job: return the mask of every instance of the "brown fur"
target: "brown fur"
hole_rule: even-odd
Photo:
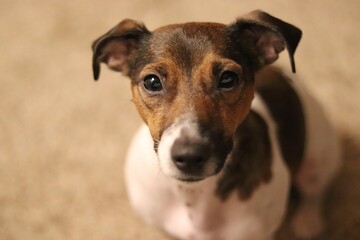
[[[268,182],[271,178],[271,144],[266,123],[259,115],[252,111],[251,111],[245,120],[236,131],[234,148],[231,154],[231,160],[227,166],[225,166],[224,173],[218,182],[217,193],[222,199],[226,199],[230,193],[236,190],[240,198],[244,200],[248,199],[256,188],[262,183]]]
[[[293,177],[297,171],[303,158],[306,137],[305,126],[306,125],[304,113],[300,99],[291,85],[291,80],[286,77],[279,69],[273,68],[266,68],[257,74],[256,79],[256,90],[265,101],[270,111],[278,126],[278,137],[282,153]]]
[[[237,190],[239,195],[243,199],[247,199],[261,182],[267,182],[271,177],[271,170],[270,143],[265,122],[256,113],[251,112],[237,130],[235,140],[236,141],[235,148],[232,153],[229,165],[225,167],[225,172],[218,185],[217,193],[222,199],[226,199],[233,190]],[[278,68],[268,67],[257,73],[255,81],[255,91],[260,94],[265,101],[269,109],[272,116],[277,123],[278,128],[277,135],[282,153],[291,173],[292,178],[296,174],[302,160],[305,146],[305,121],[304,114],[299,97],[291,86],[291,80],[287,78]],[[247,161],[244,159],[252,159],[252,161]]]

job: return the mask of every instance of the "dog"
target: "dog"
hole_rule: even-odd
[[[301,30],[294,26],[260,10],[256,10],[240,17],[230,24],[192,22],[161,27],[151,32],[141,23],[127,18],[93,42],[93,73],[96,81],[99,77],[101,63],[105,63],[110,69],[120,72],[131,79],[132,99],[144,123],[133,139],[127,157],[125,168],[126,185],[131,204],[147,223],[155,225],[177,239],[192,240],[271,240],[287,214],[292,194],[297,195],[298,203],[289,221],[296,238],[307,239],[315,237],[325,228],[321,208],[324,195],[340,164],[340,152],[335,132],[318,103],[292,74],[268,65],[276,61],[284,48],[288,51],[292,70],[295,74],[294,54],[302,35]]]

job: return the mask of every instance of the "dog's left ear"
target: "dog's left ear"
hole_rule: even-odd
[[[255,69],[253,70],[259,70],[264,66],[272,63],[278,58],[278,54],[286,47],[288,51],[293,72],[295,72],[294,54],[302,35],[301,30],[294,26],[259,10],[256,10],[244,16],[239,18],[236,22],[228,26],[228,30],[231,38],[239,48],[240,52],[244,54],[248,57]]]
[[[115,71],[120,71],[126,74],[128,66],[128,60],[137,49],[141,40],[147,35],[151,34],[143,24],[133,20],[129,19],[125,19],[109,31],[102,36],[95,40],[92,45],[93,53],[93,60],[92,62],[94,79],[96,80],[99,78],[100,70],[100,65],[102,62],[107,64],[109,68]]]

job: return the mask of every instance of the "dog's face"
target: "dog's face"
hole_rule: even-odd
[[[139,51],[144,52],[140,56],[146,55],[150,59],[135,69],[140,69],[132,74],[132,80],[133,100],[143,118],[148,125],[154,139],[158,141],[158,151],[161,168],[166,173],[174,177],[185,180],[194,180],[201,179],[216,173],[222,168],[225,158],[231,149],[232,137],[238,125],[244,118],[248,112],[253,95],[253,82],[248,70],[235,61],[230,50],[231,41],[225,31],[225,26],[217,24],[187,24],[170,26],[156,30]]]
[[[131,20],[125,20],[95,42],[93,46],[94,52],[93,67],[96,80],[100,72],[99,63],[104,61],[112,70],[121,71],[132,79],[133,100],[142,118],[149,127],[159,159],[161,168],[164,173],[177,179],[185,181],[197,181],[220,172],[227,157],[232,148],[234,132],[248,114],[254,94],[254,73],[263,66],[276,60],[279,54],[287,45],[291,58],[302,33],[296,28],[260,11],[256,11],[228,26],[214,23],[191,23],[166,26],[150,32],[141,24]]]

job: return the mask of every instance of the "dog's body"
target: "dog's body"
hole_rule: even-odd
[[[99,74],[99,62],[106,62],[110,68],[123,72],[132,79],[133,100],[147,126],[142,126],[131,144],[126,163],[126,182],[131,203],[146,221],[159,227],[178,239],[209,240],[270,240],[284,218],[287,208],[290,188],[296,189],[302,197],[291,221],[295,234],[300,237],[312,237],[322,230],[320,207],[323,194],[338,166],[339,152],[334,132],[319,106],[297,80],[291,80],[278,69],[268,67],[254,75],[260,68],[276,60],[278,53],[287,46],[294,71],[293,55],[301,35],[298,29],[258,10],[227,27],[221,24],[195,23],[168,26],[149,33],[143,25],[128,20],[121,23],[94,43],[94,75],[96,80]]]
[[[126,178],[128,193],[134,207],[148,223],[158,226],[167,232],[181,239],[218,239],[233,240],[244,239],[248,240],[269,239],[280,224],[287,209],[288,196],[291,176],[281,152],[281,146],[277,138],[277,125],[261,95],[256,95],[252,105],[252,110],[258,113],[266,122],[272,144],[272,162],[271,171],[273,176],[269,182],[258,187],[255,191],[251,199],[242,201],[234,190],[225,202],[215,195],[220,175],[213,176],[198,183],[190,184],[173,180],[163,174],[158,165],[157,156],[153,150],[153,142],[147,127],[142,126],[131,144],[127,158],[126,173]],[[293,81],[292,85],[301,97],[306,117],[308,140],[302,163],[297,175],[294,179],[295,183],[303,192],[311,197],[322,193],[337,168],[339,153],[335,135],[318,103],[306,92],[299,82]],[[309,212],[303,208],[294,224],[299,235],[306,237],[318,231],[321,223],[314,212]],[[279,78],[287,81],[276,70]],[[311,207],[311,211],[318,211]],[[270,68],[266,71],[274,71]],[[268,77],[264,73],[262,77]]]

